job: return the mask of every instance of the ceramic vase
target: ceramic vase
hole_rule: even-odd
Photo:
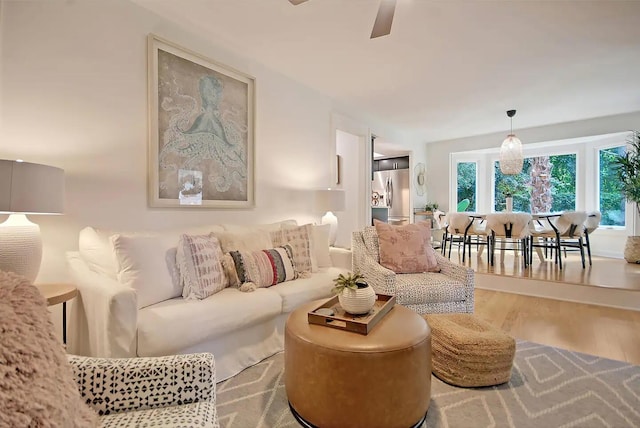
[[[513,197],[506,197],[506,212],[512,212],[513,210]]]
[[[375,292],[371,286],[367,285],[361,288],[359,283],[359,288],[355,290],[354,289],[346,288],[338,295],[339,303],[344,310],[350,314],[359,315],[368,313],[373,307],[376,300],[376,296]]]

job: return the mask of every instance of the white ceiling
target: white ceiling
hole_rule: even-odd
[[[505,111],[515,107],[514,129],[640,111],[640,1],[441,0],[399,0],[390,36],[369,40],[379,1],[375,0],[311,0],[295,7],[285,0],[132,0],[143,6],[218,44],[238,51],[361,112],[370,119],[416,133],[427,142],[508,130],[509,124]]]

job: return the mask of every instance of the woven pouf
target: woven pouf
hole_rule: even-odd
[[[495,385],[506,382],[510,379],[512,366],[515,353],[515,339],[488,323],[469,314],[429,314],[424,316],[431,328],[432,336],[432,370],[437,377],[450,384],[463,387],[477,387]]]

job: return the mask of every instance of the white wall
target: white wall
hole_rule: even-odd
[[[369,199],[366,190],[365,182],[370,180],[370,175],[365,170],[364,165],[366,161],[365,137],[351,134],[337,129],[336,134],[336,153],[341,157],[340,174],[340,183],[337,187],[345,190],[346,208],[344,212],[336,213],[339,220],[339,224],[336,242],[336,247],[351,248],[351,232],[360,229],[365,225],[366,219],[365,207],[370,207]]]
[[[66,176],[66,208],[64,216],[32,218],[41,226],[44,244],[43,264],[37,282],[47,282],[68,279],[64,253],[77,248],[77,232],[86,225],[118,229],[158,229],[172,226],[227,222],[232,223],[270,222],[293,217],[300,221],[316,221],[319,217],[313,210],[313,189],[331,185],[330,153],[335,153],[330,133],[333,106],[332,100],[241,55],[189,32],[126,0],[111,0],[106,2],[72,2],[66,1],[2,2],[2,66],[0,84],[4,89],[1,102],[3,127],[0,137],[0,158],[19,159],[62,167]],[[256,208],[251,210],[153,209],[147,207],[147,83],[146,36],[153,33],[256,77]]]
[[[443,211],[447,211],[449,207],[450,167],[450,157],[451,153],[499,147],[506,134],[492,134],[426,144],[427,160],[428,193],[441,204]],[[525,148],[527,143],[537,143],[621,132],[636,129],[640,126],[640,112],[626,114],[526,129],[515,129],[516,134],[522,140]],[[592,241],[592,247],[596,254],[613,257],[622,257],[625,242],[626,234],[609,231],[597,230]],[[635,235],[640,234],[640,219],[635,218]],[[584,207],[586,196],[578,201],[578,209],[586,209],[590,207]],[[479,171],[480,175],[487,171]]]

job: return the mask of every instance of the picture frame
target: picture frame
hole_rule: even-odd
[[[151,207],[217,208],[238,209],[253,208],[255,204],[255,78],[239,71],[149,33],[148,40],[149,143],[148,168],[148,202]]]

